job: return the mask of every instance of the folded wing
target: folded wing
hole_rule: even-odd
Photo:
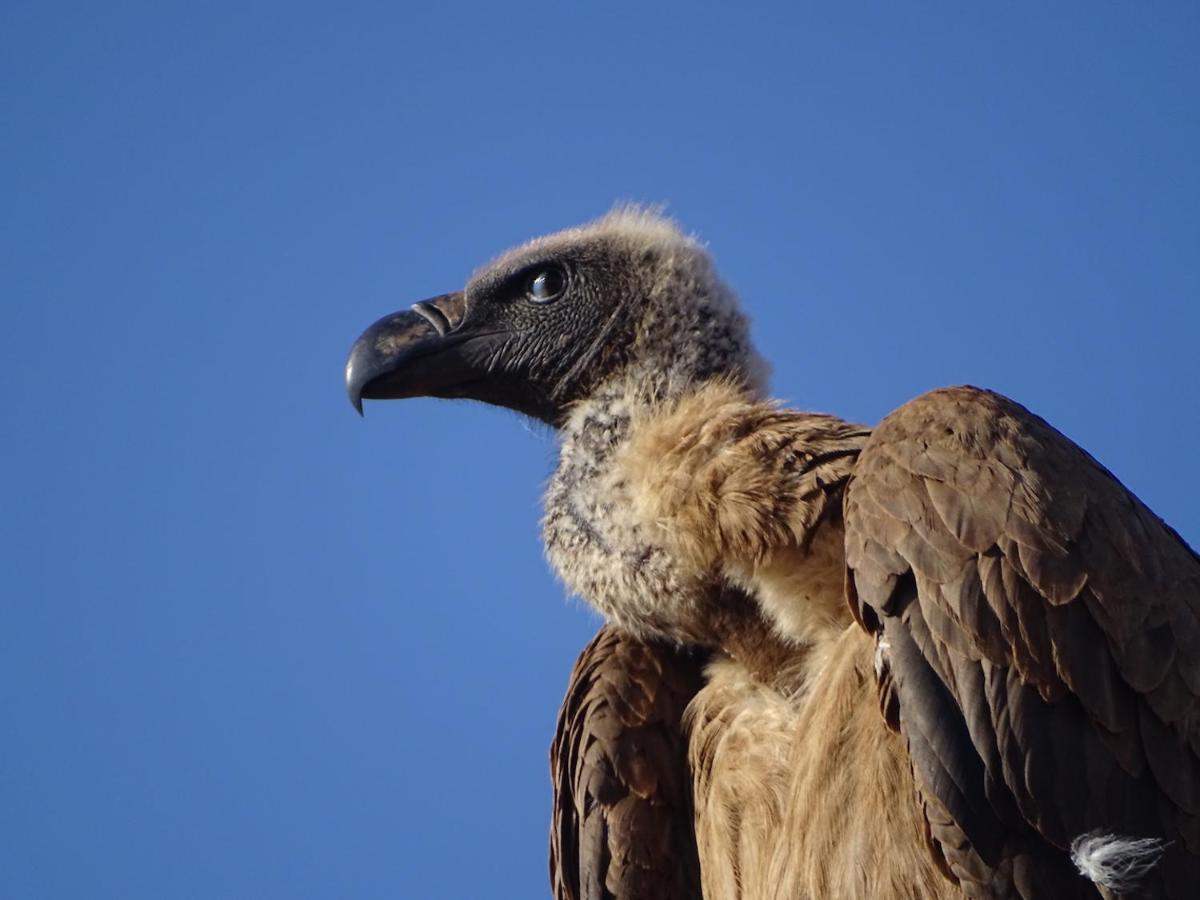
[[[680,724],[685,707],[702,685],[702,658],[665,643],[637,640],[612,626],[604,626],[578,658],[560,713],[550,757],[554,796],[550,849],[550,874],[555,900],[637,900],[654,897],[663,900],[698,900],[701,895],[686,744]]]
[[[972,387],[928,393],[888,416],[867,442],[846,493],[848,588],[857,616],[881,640],[882,678],[889,716],[907,742],[935,853],[970,894],[1032,897],[1116,895],[1136,884],[1137,896],[1193,897],[1200,882],[1200,560],[1185,542],[1090,456],[1038,417],[1004,397]],[[1113,841],[1148,840],[1137,846],[1149,852],[1123,874],[1098,862],[1128,846]]]

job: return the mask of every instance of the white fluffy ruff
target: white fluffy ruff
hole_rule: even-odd
[[[1119,893],[1133,890],[1139,881],[1156,865],[1166,845],[1162,840],[1154,838],[1131,838],[1095,831],[1080,836],[1073,841],[1070,848],[1072,860],[1080,873],[1094,883]]]

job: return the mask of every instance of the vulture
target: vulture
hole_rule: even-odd
[[[970,386],[937,389],[903,405],[872,428],[772,402],[744,315],[701,244],[655,210],[623,206],[586,225],[534,240],[482,267],[463,289],[419,302],[370,326],[352,346],[344,375],[351,401],[422,396],[472,399],[511,408],[554,428],[559,460],[545,492],[542,528],[547,559],[566,586],[601,613],[606,623],[575,665],[550,753],[554,788],[549,871],[556,898],[729,898],[989,898],[1200,897],[1200,557],[1098,462],[1039,417],[1005,396]]]

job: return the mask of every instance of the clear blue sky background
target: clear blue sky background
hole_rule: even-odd
[[[7,898],[520,898],[546,895],[547,748],[567,672],[597,623],[545,570],[538,533],[539,488],[553,466],[553,436],[501,410],[431,401],[370,405],[362,422],[341,389],[343,356],[359,330],[384,313],[458,286],[474,266],[512,243],[601,214],[617,199],[660,201],[707,242],[749,308],[781,398],[867,422],[931,387],[969,381],[1003,390],[1040,412],[1101,459],[1195,544],[1199,539],[1200,9],[1195,3],[901,4],[754,7],[667,5],[109,3],[5,2],[0,10],[0,344],[4,406],[0,508],[0,896]]]

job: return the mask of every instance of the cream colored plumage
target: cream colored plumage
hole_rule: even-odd
[[[707,670],[708,681],[689,706],[685,721],[695,788],[697,835],[706,897],[932,897],[956,895],[929,855],[916,808],[911,774],[901,739],[881,726],[873,668],[876,642],[856,626],[845,601],[840,500],[867,431],[831,417],[796,413],[747,398],[738,387],[717,381],[657,413],[634,418],[615,478],[627,483],[639,521],[658,533],[673,557],[739,587],[758,602],[760,617],[743,610],[736,626],[723,626],[722,652]]]
[[[561,458],[546,493],[543,529],[548,559],[567,586],[597,608],[610,622],[581,658],[561,713],[552,762],[557,790],[550,867],[557,897],[678,898],[697,896],[696,867],[705,898],[1109,897],[1135,889],[1141,896],[1189,897],[1200,876],[1200,558],[1079,448],[1012,401],[970,387],[933,392],[899,409],[873,431],[832,417],[786,410],[766,400],[763,372],[738,305],[703,248],[653,212],[623,208],[593,223],[519,247],[478,272],[465,289],[382,320],[359,338],[346,369],[351,397],[466,396],[512,407],[549,422],[558,430]]]

